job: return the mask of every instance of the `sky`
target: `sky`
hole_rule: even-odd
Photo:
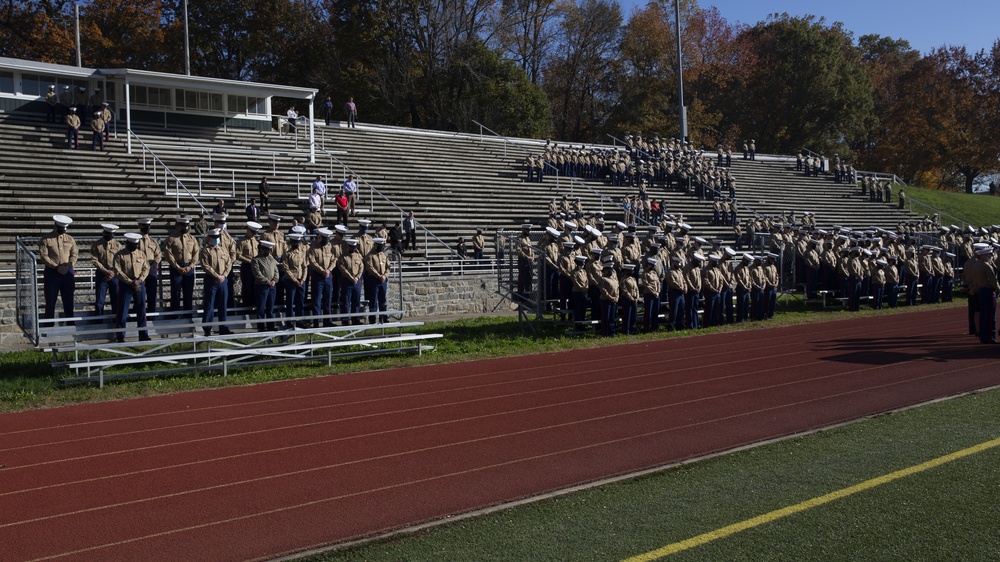
[[[699,6],[706,8],[714,5],[726,20],[750,25],[766,20],[770,14],[786,12],[793,16],[815,15],[825,17],[827,23],[842,22],[847,30],[853,32],[856,41],[861,35],[872,34],[909,40],[911,46],[924,54],[943,45],[964,45],[971,52],[990,48],[1000,36],[1000,0],[953,0],[944,2],[927,0],[824,0],[699,0]],[[626,19],[636,6],[643,7],[648,0],[620,0]]]

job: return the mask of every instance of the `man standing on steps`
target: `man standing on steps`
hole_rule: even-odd
[[[204,324],[212,323],[216,311],[220,322],[227,322],[228,275],[232,267],[231,259],[227,250],[221,246],[221,231],[217,229],[210,229],[206,235],[206,246],[200,251],[200,262],[203,272],[203,312],[202,323],[205,336],[210,336],[212,332],[212,327]],[[229,328],[223,325],[218,332],[224,335],[231,334]]]
[[[353,175],[349,175],[342,185],[342,189],[347,196],[349,204],[348,209],[349,215],[355,215],[355,206],[358,192],[358,188]],[[344,224],[346,224],[345,220]]]
[[[123,342],[130,304],[133,306],[139,330],[139,341],[149,341],[150,337],[145,329],[146,325],[147,299],[146,284],[150,271],[150,261],[147,254],[140,246],[145,236],[137,233],[126,233],[126,248],[118,252],[113,259],[113,266],[119,280],[119,301],[116,305],[117,310],[116,314],[115,327],[119,330],[116,335],[116,341]]]
[[[152,218],[139,218],[137,222],[141,238],[139,242],[139,248],[147,257],[149,264],[149,270],[144,279],[146,313],[155,313],[159,286],[158,282],[160,264],[162,260],[162,254],[160,246],[149,234],[152,222]]]
[[[63,87],[63,92],[59,96],[59,100],[62,113],[61,117],[64,119],[68,114],[69,108],[74,105],[73,94],[68,84]]]
[[[357,107],[352,96],[345,104],[344,108],[347,120],[348,127],[352,128],[356,128],[355,124],[357,116]]]
[[[102,117],[102,111],[94,111],[91,126],[93,134],[92,141],[92,151],[97,151],[98,147],[102,152],[104,149],[104,137],[106,125]]]
[[[416,249],[417,244],[416,227],[416,222],[413,211],[411,210],[403,221],[403,231],[405,240],[403,246],[404,250]]]
[[[326,96],[322,102],[322,106],[324,113],[325,125],[329,127],[332,119],[333,105],[332,100],[330,96]]]
[[[518,270],[517,294],[526,299],[532,291],[532,269],[535,257],[530,235],[532,224],[527,223],[522,226],[522,232],[516,250],[518,258],[517,264]]]
[[[74,316],[75,273],[74,268],[79,255],[76,243],[73,237],[67,233],[68,227],[73,221],[70,217],[62,215],[54,215],[53,219],[56,228],[40,239],[39,256],[45,265],[44,274],[44,289],[45,309],[43,318],[50,319],[55,318],[55,303],[58,298],[62,298],[65,319]]]
[[[195,279],[195,268],[198,264],[199,254],[199,245],[194,236],[189,233],[190,225],[190,219],[186,217],[179,217],[175,224],[175,233],[164,242],[163,251],[164,256],[170,267],[171,294],[170,311],[184,310],[189,311],[193,308],[193,294]]]
[[[104,314],[105,301],[109,296],[113,315],[117,312],[119,293],[119,281],[115,271],[113,262],[116,254],[122,249],[120,243],[114,239],[114,233],[118,230],[118,226],[113,224],[102,224],[102,239],[94,242],[91,248],[91,254],[95,271],[95,315],[100,316]]]
[[[253,277],[251,267],[251,262],[258,254],[259,242],[256,236],[263,225],[253,221],[248,221],[246,224],[247,229],[244,236],[237,244],[236,259],[240,263],[241,293],[241,304],[244,306],[255,306],[255,294],[253,286]],[[230,289],[232,292],[233,288],[231,285]]]
[[[68,148],[76,150],[78,149],[79,139],[79,130],[81,123],[79,116],[76,113],[77,108],[73,106],[69,108],[69,112],[65,119],[65,121],[67,128],[67,142]]]
[[[46,103],[46,121],[50,123],[57,123],[57,111],[59,103],[59,97],[55,90],[55,86],[50,84],[48,92],[45,95],[44,99]]]

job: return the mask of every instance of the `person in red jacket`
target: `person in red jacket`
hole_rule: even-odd
[[[337,214],[337,223],[347,226],[350,202],[349,198],[345,191],[341,189],[335,199]]]

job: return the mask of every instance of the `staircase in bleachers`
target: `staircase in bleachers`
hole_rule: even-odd
[[[615,187],[598,180],[569,180],[547,176],[544,183],[525,183],[521,165],[527,150],[537,153],[543,148],[537,141],[512,140],[506,145],[498,138],[384,127],[339,128],[317,127],[317,146],[326,149],[388,197],[399,208],[415,211],[416,218],[445,243],[430,243],[413,257],[446,258],[460,236],[470,239],[478,226],[488,234],[497,229],[508,229],[527,221],[544,225],[549,200],[569,193],[582,199],[585,210],[599,210],[602,204],[600,193],[618,202],[637,188]],[[35,236],[50,230],[52,214],[69,214],[76,219],[72,232],[96,233],[101,222],[113,222],[132,230],[135,216],[152,216],[158,219],[156,234],[166,234],[169,220],[180,212],[193,214],[201,208],[186,195],[179,196],[181,211],[176,210],[173,188],[166,194],[161,176],[155,182],[151,168],[143,169],[142,153],[137,145],[133,155],[124,154],[124,133],[109,143],[109,152],[90,152],[88,132],[81,133],[81,151],[65,151],[63,126],[48,125],[35,116],[9,115],[0,124],[0,243],[0,269],[13,261],[13,238],[18,235]],[[315,163],[308,163],[306,141],[267,132],[145,128],[136,131],[198,197],[202,205],[211,209],[220,194],[227,200],[235,233],[242,232],[244,198],[255,197],[261,174],[272,177],[272,210],[287,217],[301,216],[311,180],[321,174],[335,192],[346,171],[319,149]],[[733,160],[739,200],[764,215],[815,210],[821,225],[840,224],[853,227],[881,226],[889,228],[910,217],[887,204],[872,204],[827,178],[807,178],[794,171],[794,163]],[[733,239],[730,228],[709,226],[712,202],[700,202],[690,195],[653,188],[650,197],[666,199],[667,213],[682,213],[697,235]],[[400,210],[361,186],[359,208],[378,225],[400,220]],[[605,200],[602,205],[610,220],[619,220],[622,211]]]

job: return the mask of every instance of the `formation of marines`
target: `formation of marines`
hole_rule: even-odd
[[[523,225],[519,245],[519,291],[531,291],[531,262],[537,252],[543,263],[540,287],[544,299],[562,320],[571,319],[577,332],[592,326],[599,334],[611,337],[619,333],[632,334],[658,331],[662,325],[671,330],[682,330],[773,318],[778,288],[777,254],[739,254],[720,240],[709,241],[691,234],[691,226],[682,221],[668,219],[639,233],[637,227],[620,222],[606,223],[602,213],[594,213],[592,221],[561,220],[546,227],[542,242],[536,248],[531,241],[532,224]]]
[[[735,179],[721,157],[716,161],[696,149],[689,143],[673,139],[662,139],[657,135],[647,140],[638,135],[627,135],[625,148],[601,148],[569,145],[564,146],[548,141],[542,154],[528,155],[524,164],[528,182],[541,182],[546,175],[558,174],[562,176],[597,179],[610,182],[613,186],[658,186],[694,194],[703,200],[725,193],[735,198]],[[731,163],[731,154],[725,161]]]
[[[287,235],[280,229],[281,217],[272,213],[264,219],[268,226],[248,220],[245,234],[237,240],[227,229],[228,215],[214,214],[214,226],[201,236],[192,235],[189,217],[177,217],[172,234],[159,243],[149,235],[153,218],[137,219],[138,231],[124,234],[124,245],[117,236],[120,227],[113,224],[102,224],[102,237],[90,247],[95,274],[95,315],[102,316],[109,300],[116,330],[115,339],[123,342],[130,306],[138,324],[140,341],[148,341],[146,313],[156,312],[161,268],[169,279],[168,311],[192,311],[197,271],[202,279],[202,330],[209,337],[217,326],[223,336],[233,332],[227,325],[229,310],[235,307],[236,278],[242,281],[241,305],[252,308],[257,316],[256,331],[332,326],[337,318],[345,325],[374,324],[387,322],[386,296],[390,271],[384,231],[368,234],[369,220],[360,220],[357,232],[351,233],[346,226],[338,225],[335,231],[320,227],[310,242],[303,226],[294,226]],[[62,299],[64,322],[74,323],[75,268],[79,255],[75,240],[67,231],[73,219],[56,214],[54,230],[40,239],[39,256],[44,265],[44,318],[54,319],[57,300]],[[367,303],[367,313],[361,313],[362,297]]]

